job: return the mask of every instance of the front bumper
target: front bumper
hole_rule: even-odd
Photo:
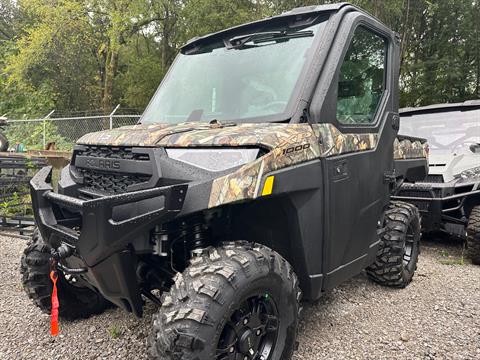
[[[393,200],[409,202],[418,208],[422,216],[422,227],[424,232],[443,231],[461,238],[465,238],[465,228],[467,221],[464,211],[465,202],[472,196],[476,196],[480,195],[480,190],[476,190],[472,187],[468,186],[449,186],[449,184],[422,183],[412,184],[403,184],[398,194],[392,197]]]
[[[94,286],[109,300],[119,306],[140,316],[142,312],[142,301],[135,273],[134,240],[138,238],[145,238],[145,233],[155,226],[173,219],[182,209],[188,186],[185,184],[169,186],[103,197],[91,200],[83,200],[53,192],[51,183],[52,167],[44,167],[31,181],[31,194],[36,223],[44,240],[53,247],[58,248],[62,243],[74,248],[74,255],[86,266],[88,282]],[[117,219],[115,215],[115,209],[127,207],[141,208],[141,211],[127,218]]]

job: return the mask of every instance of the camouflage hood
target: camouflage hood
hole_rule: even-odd
[[[306,125],[265,123],[255,124],[185,123],[176,125],[166,124],[157,124],[128,126],[115,129],[88,134],[79,139],[78,143],[86,145],[157,147],[197,147],[220,146],[261,146],[272,149],[283,143],[288,139],[300,132],[305,131]]]

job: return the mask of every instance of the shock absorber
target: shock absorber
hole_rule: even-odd
[[[208,229],[203,220],[203,218],[196,218],[194,223],[191,229],[193,241],[193,245],[192,256],[197,256],[203,253],[203,252],[209,245]]]

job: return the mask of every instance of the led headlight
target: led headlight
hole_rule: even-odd
[[[476,168],[469,169],[464,171],[460,173],[460,178],[464,179],[479,178],[480,178],[480,167],[474,167]]]
[[[168,157],[206,170],[215,172],[222,171],[249,163],[253,161],[257,158],[260,149],[220,149],[211,148],[207,149],[194,149],[190,148],[186,149],[176,148],[166,149]]]

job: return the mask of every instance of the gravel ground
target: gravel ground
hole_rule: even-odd
[[[306,304],[302,315],[299,336],[299,349],[294,360],[323,359],[480,359],[480,267],[461,262],[461,245],[443,240],[439,242],[424,242],[418,270],[413,282],[407,289],[401,290],[386,289],[372,283],[362,274],[347,282],[326,295],[319,301],[313,304]],[[29,301],[20,284],[19,260],[26,241],[0,235],[0,359],[144,359],[146,351],[145,340],[149,332],[151,316],[156,309],[152,306],[147,307],[145,319],[137,320],[134,316],[113,309],[100,316],[76,322],[61,322],[61,335],[56,339],[49,337],[49,317],[40,313]]]

